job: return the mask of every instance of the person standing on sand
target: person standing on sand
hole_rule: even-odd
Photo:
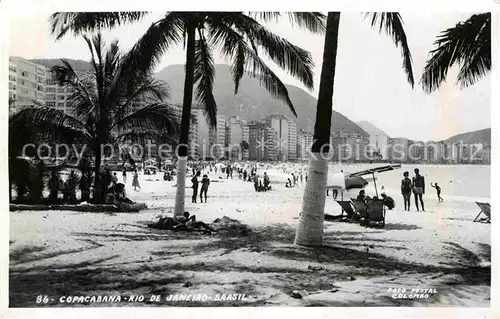
[[[305,177],[305,182],[307,183],[308,176],[306,172]]]
[[[259,180],[257,174],[254,174],[253,177],[255,191],[259,191]]]
[[[202,179],[201,181],[202,187],[201,185],[200,198],[201,203],[203,203],[203,194],[205,198],[205,204],[207,201],[207,194],[208,188],[210,184],[210,180],[206,174],[204,174]]]
[[[413,190],[415,199],[415,203],[417,210],[418,211],[419,211],[419,207],[418,200],[420,201],[422,209],[422,211],[425,211],[423,199],[422,197],[425,192],[425,181],[423,176],[419,174],[419,170],[417,167],[415,170],[414,168],[415,175],[412,180],[413,184]]]
[[[269,177],[265,171],[264,174],[264,188],[266,192],[269,188],[270,181]]]
[[[125,166],[123,169],[122,176],[124,185],[125,183],[126,185],[127,176],[127,172]]]
[[[137,187],[141,188],[139,184],[138,177],[137,169],[133,171],[135,172],[134,173],[132,185],[134,187],[134,191],[137,191]]]
[[[441,202],[443,202],[443,198],[440,196],[441,192],[441,189],[436,182],[433,186],[431,182],[431,187],[435,188],[437,192],[438,201]]]
[[[409,172],[404,172],[403,175],[404,178],[401,183],[401,193],[403,197],[404,201],[404,208],[405,212],[410,210],[411,200],[412,182],[409,178]]]
[[[200,170],[199,172],[198,170],[191,180],[192,184],[193,193],[192,196],[192,203],[196,203],[197,201],[198,188],[199,184],[198,178],[201,174]]]

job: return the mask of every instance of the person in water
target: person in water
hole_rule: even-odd
[[[401,193],[403,197],[404,201],[404,210],[406,211],[410,211],[411,201],[412,181],[409,178],[409,172],[404,172],[403,175],[403,179],[401,183]]]
[[[441,202],[443,202],[443,198],[440,196],[441,192],[441,189],[436,182],[433,186],[431,182],[431,187],[435,188],[437,192],[438,201]]]
[[[419,174],[419,170],[417,167],[415,170],[414,168],[415,175],[412,180],[413,184],[413,189],[417,211],[419,211],[419,201],[418,203],[419,200],[422,208],[422,211],[425,211],[423,199],[422,197],[425,192],[425,181],[423,176]]]
[[[198,178],[201,174],[200,170],[199,172],[198,170],[191,180],[192,184],[193,191],[192,198],[192,203],[196,203],[197,201],[198,188],[199,184]]]

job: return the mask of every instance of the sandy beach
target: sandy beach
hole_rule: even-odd
[[[396,201],[396,209],[387,211],[385,228],[363,227],[356,223],[325,221],[324,247],[306,248],[293,245],[305,183],[289,189],[277,182],[270,192],[255,192],[252,183],[209,174],[212,181],[208,193],[208,203],[191,204],[191,189],[186,189],[186,210],[208,224],[222,218],[230,224],[218,233],[212,235],[151,229],[145,224],[157,221],[159,215],[171,216],[174,204],[175,182],[164,182],[161,173],[148,176],[140,174],[141,191],[133,191],[129,177],[127,193],[132,200],[146,203],[149,209],[136,213],[88,213],[57,211],[22,211],[10,213],[10,307],[36,306],[36,295],[47,295],[55,298],[46,305],[55,306],[84,306],[58,302],[60,296],[110,294],[110,290],[122,295],[219,294],[246,294],[244,301],[181,301],[102,303],[91,306],[155,305],[170,306],[261,306],[266,305],[315,306],[464,306],[485,307],[490,305],[491,252],[490,225],[472,221],[480,211],[474,201],[489,198],[489,189],[471,196],[461,194],[460,187],[447,187],[443,203],[438,203],[434,190],[430,189],[425,195],[426,211],[416,212],[412,198],[412,211],[403,211],[401,196],[395,190],[398,186],[389,180],[394,176],[396,183],[403,170],[398,170],[393,176],[380,174],[381,182]],[[413,289],[436,289],[426,298],[393,298],[393,288],[409,292]],[[330,197],[326,202],[325,213],[339,216],[341,207]],[[294,290],[300,291],[302,298],[291,297]],[[269,169],[271,176],[282,173]]]

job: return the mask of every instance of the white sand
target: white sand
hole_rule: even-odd
[[[233,180],[219,179],[212,174],[208,203],[191,204],[191,189],[186,190],[186,210],[208,223],[225,215],[248,225],[253,232],[248,236],[199,235],[149,229],[143,223],[156,221],[159,214],[171,216],[174,204],[175,182],[164,182],[159,172],[156,176],[140,176],[141,191],[134,192],[129,178],[127,192],[131,200],[147,202],[149,209],[138,213],[105,214],[54,211],[40,212],[32,211],[12,212],[10,224],[11,256],[11,304],[28,306],[34,304],[34,295],[45,293],[57,294],[124,293],[162,294],[179,293],[244,293],[252,298],[244,303],[259,305],[399,305],[444,306],[448,305],[489,306],[489,286],[486,280],[481,280],[481,274],[489,272],[490,254],[490,225],[471,222],[479,211],[475,203],[453,198],[438,204],[434,194],[425,196],[427,212],[402,211],[402,201],[397,194],[388,194],[396,199],[396,209],[387,212],[385,229],[363,227],[356,223],[325,222],[325,248],[316,249],[293,246],[294,230],[297,224],[304,184],[290,190],[279,184],[270,192],[258,193],[253,190],[253,183],[243,182],[234,173]],[[392,299],[388,288],[437,288],[438,293],[425,300],[410,300]],[[334,215],[340,214],[340,207],[328,197],[325,212]],[[301,299],[290,298],[290,291],[305,289],[313,293]],[[322,266],[322,270],[309,270],[307,266]],[[182,287],[187,280],[194,284],[190,287]],[[46,277],[45,284],[34,282]],[[336,287],[337,291],[327,292]]]

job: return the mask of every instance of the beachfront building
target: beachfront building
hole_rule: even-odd
[[[274,130],[275,134],[275,141],[276,143],[273,148],[276,150],[276,160],[281,161],[296,160],[296,148],[297,140],[296,123],[286,116],[282,115],[271,115],[265,118],[266,126],[270,129]],[[267,146],[271,148],[270,141],[269,141]]]
[[[25,108],[36,104],[41,105],[45,105],[45,90],[46,74],[48,69],[44,66],[19,57],[9,57],[9,115],[14,114]]]
[[[387,145],[387,154],[389,161],[396,163],[405,163],[408,159],[408,155],[409,141],[404,138],[388,138]]]
[[[370,160],[372,156],[372,152],[370,150],[370,139],[356,132],[337,131],[330,134],[330,144],[331,145],[330,156],[333,162],[365,162]]]
[[[198,142],[199,126],[199,122],[198,113],[200,109],[198,105],[193,105],[191,111],[191,119],[189,135],[188,144],[189,146],[188,155],[194,158],[198,156],[199,152]],[[182,105],[177,104],[173,106],[174,113],[180,120],[182,116]]]
[[[289,160],[293,161],[297,159],[297,126],[296,122],[290,119],[289,118],[288,125],[288,146],[287,144],[288,150],[288,160]]]
[[[388,160],[388,154],[387,149],[388,141],[389,137],[387,135],[383,134],[374,134],[369,136],[369,143],[371,151],[371,156],[374,157],[376,156],[374,155],[378,155],[378,157],[384,160]]]
[[[210,146],[211,148],[210,139],[210,127],[207,121],[202,108],[198,105],[192,107],[193,123],[195,127],[193,130],[194,135],[193,142],[196,143],[196,155],[203,159],[210,156]]]
[[[278,137],[277,132],[275,131],[267,125],[266,121],[255,121],[248,123],[249,139],[249,160],[266,161],[275,161],[278,159],[278,155],[276,146]]]
[[[209,137],[210,151],[211,157],[220,158],[224,156],[224,151],[226,143],[226,117],[223,115],[217,115],[217,122],[215,128],[210,128],[209,133]]]
[[[247,122],[238,116],[229,117],[226,123],[226,145],[228,154],[234,159],[248,159],[248,151],[242,149],[242,145],[243,141],[248,143],[249,135],[249,130],[247,124]]]
[[[311,149],[313,141],[313,133],[304,131],[305,130],[300,130],[297,135],[297,158],[300,160],[308,160],[309,158],[309,153]]]

